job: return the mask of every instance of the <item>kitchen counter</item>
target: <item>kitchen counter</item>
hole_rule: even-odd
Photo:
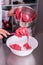
[[[0,39],[0,65],[43,65],[43,34],[38,34],[40,35],[36,35],[35,38],[38,40],[39,44],[37,48],[38,49],[36,49],[32,52],[33,53],[29,55],[24,57],[17,56],[12,53],[9,48],[8,49],[5,43],[4,45]]]

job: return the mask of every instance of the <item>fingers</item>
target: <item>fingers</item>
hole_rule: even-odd
[[[7,37],[7,34],[6,34],[2,32],[0,32],[0,34],[1,34],[6,37]]]
[[[14,12],[14,10],[10,10],[8,13],[8,16],[13,16]]]
[[[2,32],[8,35],[10,35],[10,33],[5,30],[2,30]]]
[[[4,37],[0,35],[0,39],[2,39]]]
[[[17,7],[13,7],[9,12],[8,10],[8,16],[13,16],[14,12]]]
[[[5,30],[1,29],[0,30],[0,34],[1,34],[6,37],[8,37],[6,36],[11,34]],[[1,35],[0,39],[2,37]]]

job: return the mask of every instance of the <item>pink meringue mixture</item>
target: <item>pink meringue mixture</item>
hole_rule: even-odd
[[[21,22],[32,22],[36,17],[36,13],[32,8],[24,7],[19,8],[21,7],[17,7],[16,9],[15,7],[14,17]]]
[[[29,35],[28,30],[26,27],[21,27],[19,28],[15,31],[15,35],[20,38],[22,38],[22,36],[26,36],[28,40]],[[17,44],[19,43],[15,44],[17,43],[14,44],[14,43],[10,45],[11,48],[17,50],[21,51],[22,50],[27,50],[31,49],[31,47],[28,42],[26,43],[24,43],[22,47],[22,43],[21,46],[19,44],[21,43]]]

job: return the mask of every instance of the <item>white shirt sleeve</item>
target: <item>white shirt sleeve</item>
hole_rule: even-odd
[[[4,10],[2,10],[2,19],[6,21],[10,20],[9,19],[8,15],[8,11]]]
[[[4,0],[0,0],[0,4],[3,4]]]
[[[2,28],[2,0],[0,0],[0,28]]]

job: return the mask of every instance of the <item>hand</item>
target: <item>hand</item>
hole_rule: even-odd
[[[8,16],[13,16],[15,8],[16,7],[12,8],[9,12],[8,10]]]
[[[0,39],[2,39],[4,35],[4,37],[8,37],[6,36],[11,34],[10,33],[3,29],[0,29]],[[2,37],[2,35],[3,35],[3,36]]]

